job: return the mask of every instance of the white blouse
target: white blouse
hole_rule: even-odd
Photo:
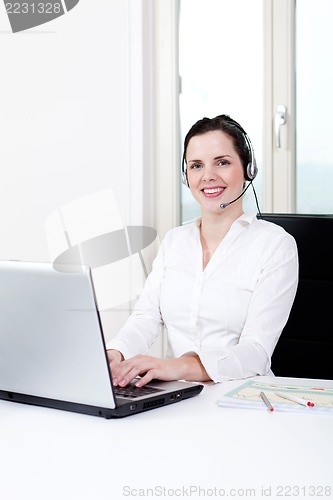
[[[189,352],[197,353],[210,378],[216,382],[267,374],[270,369],[270,358],[291,310],[298,283],[298,256],[295,240],[279,226],[263,220],[257,220],[255,213],[246,213],[236,220],[214,253],[205,269],[202,265],[203,259],[200,238],[200,219],[190,224],[172,229],[164,238],[143,291],[131,316],[115,338],[108,343],[107,348],[120,350],[126,359],[140,353],[146,353],[165,325],[168,339],[169,356],[177,357]]]

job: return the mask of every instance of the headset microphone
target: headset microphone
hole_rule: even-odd
[[[239,196],[234,199],[231,201],[226,203],[222,203],[220,206],[221,209],[223,209],[227,207],[241,198],[252,183],[252,179],[249,183]]]

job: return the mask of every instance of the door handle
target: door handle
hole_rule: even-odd
[[[286,106],[282,105],[278,105],[276,109],[274,120],[275,140],[276,149],[281,147],[281,139],[280,134],[281,126],[285,124],[287,120],[287,110]]]

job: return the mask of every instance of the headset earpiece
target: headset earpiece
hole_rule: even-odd
[[[253,165],[252,162],[250,162],[247,167],[246,171],[246,175],[245,176],[246,180],[251,181],[256,177],[258,170],[256,166],[253,169]]]
[[[248,149],[250,153],[250,161],[247,166],[245,173],[244,173],[246,180],[251,181],[249,182],[253,181],[257,174],[258,170],[252,144],[247,134],[237,123],[238,122],[234,122],[235,124],[242,132],[247,145]]]
[[[185,157],[185,154],[183,154],[182,161],[182,182],[185,186],[189,188],[188,178],[187,173],[187,169]]]

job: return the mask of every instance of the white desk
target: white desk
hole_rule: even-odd
[[[293,413],[224,408],[219,407],[214,403],[224,392],[241,383],[231,383],[206,386],[202,394],[190,400],[123,419],[111,420],[8,402],[0,401],[0,471],[1,477],[0,498],[4,500],[120,500],[124,498],[222,498],[227,496],[237,498],[313,498],[333,499],[333,415]],[[270,381],[269,377],[261,377],[266,381]],[[325,383],[333,386],[333,381]]]

